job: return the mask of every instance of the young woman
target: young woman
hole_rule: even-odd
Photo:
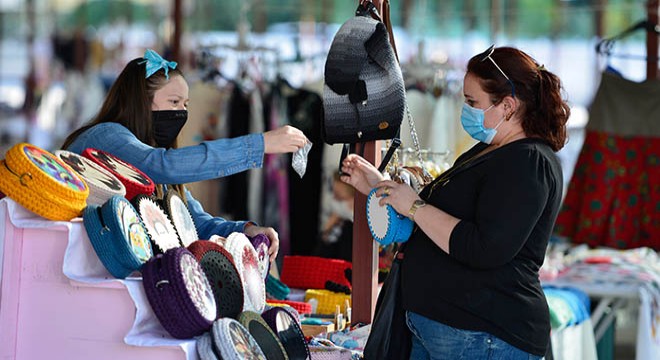
[[[189,91],[188,85],[176,63],[167,61],[151,50],[147,50],[143,58],[136,58],[127,64],[110,89],[99,113],[91,122],[72,133],[64,142],[63,148],[80,154],[87,148],[94,148],[108,152],[140,169],[157,184],[157,194],[163,195],[165,186],[177,189],[186,201],[194,219],[200,238],[208,239],[213,235],[227,236],[232,232],[239,231],[251,236],[262,233],[268,236],[271,242],[269,253],[272,261],[276,257],[279,247],[278,233],[272,228],[258,226],[251,222],[241,221],[230,221],[207,214],[199,204],[181,184],[226,176],[262,166],[264,154],[287,153],[296,151],[308,141],[304,134],[296,128],[286,126],[260,134],[251,134],[235,138],[206,141],[194,146],[178,148],[176,138],[187,119],[187,110]]]

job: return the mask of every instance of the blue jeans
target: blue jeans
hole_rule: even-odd
[[[513,346],[494,336],[484,332],[457,329],[427,318],[421,315],[408,311],[406,315],[407,324],[412,333],[412,347],[410,360],[438,360],[442,359],[453,360],[465,359],[470,360],[537,360],[543,357],[530,354]]]

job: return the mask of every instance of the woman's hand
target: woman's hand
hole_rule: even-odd
[[[252,223],[247,223],[244,228],[244,232],[247,236],[252,237],[256,236],[258,234],[263,234],[267,236],[270,241],[270,246],[268,250],[269,257],[271,262],[275,260],[277,256],[279,249],[279,236],[277,232],[271,227],[263,227],[255,225]]]
[[[302,131],[289,125],[286,125],[276,129],[263,133],[264,143],[264,153],[268,154],[291,153],[296,151],[304,146],[309,141]]]
[[[379,188],[376,192],[376,196],[381,197],[379,201],[379,205],[384,206],[385,204],[389,204],[401,215],[408,216],[409,211],[412,206],[414,201],[420,199],[417,193],[413,188],[406,184],[402,184],[389,180],[379,182],[374,186]]]
[[[342,181],[351,185],[357,190],[363,194],[368,195],[372,188],[375,187],[378,182],[384,180],[384,176],[379,172],[377,168],[361,156],[354,154],[349,154],[342,163],[341,169],[344,174],[340,178]]]

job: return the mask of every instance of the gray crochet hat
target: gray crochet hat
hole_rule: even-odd
[[[331,45],[325,65],[323,98],[324,114],[324,141],[329,144],[340,143],[353,143],[381,139],[392,139],[396,134],[404,115],[405,99],[405,90],[401,70],[389,40],[387,29],[383,23],[366,16],[358,14],[344,23],[337,32]]]

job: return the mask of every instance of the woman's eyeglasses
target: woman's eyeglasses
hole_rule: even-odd
[[[513,83],[510,79],[498,65],[491,56],[493,54],[494,50],[494,45],[491,45],[489,48],[480,55],[480,62],[486,61],[487,59],[491,61],[492,63],[506,79],[511,86],[512,88],[512,97],[515,97],[515,87]]]

